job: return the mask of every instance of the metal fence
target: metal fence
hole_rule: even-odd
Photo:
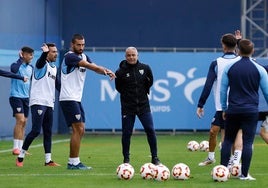
[[[222,48],[187,48],[169,47],[135,47],[137,48],[139,52],[180,52],[213,52],[217,53],[218,52],[222,52]],[[85,50],[91,52],[123,52],[128,47],[85,47]],[[268,57],[268,49],[266,49],[267,53],[260,56],[258,55],[260,51],[263,51],[263,49],[255,48],[255,52],[253,56],[257,58],[264,57]]]

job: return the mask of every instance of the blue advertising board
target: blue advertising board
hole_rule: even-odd
[[[212,92],[205,106],[205,116],[201,119],[197,118],[196,113],[197,103],[202,90],[210,63],[222,53],[201,52],[197,53],[165,52],[139,52],[139,58],[140,61],[150,65],[154,74],[154,84],[151,89],[149,97],[155,125],[155,128],[159,130],[187,130],[191,131],[206,130],[210,129],[210,123],[215,111]],[[114,81],[110,81],[109,78],[95,73],[91,71],[87,71],[87,75],[82,102],[86,113],[86,130],[114,130],[121,129],[121,117],[119,95],[115,89]],[[0,95],[3,100],[0,110],[3,118],[0,121],[1,129],[0,136],[11,136],[13,131],[14,118],[12,116],[11,109],[8,102],[10,83],[9,79],[1,77]],[[109,68],[115,71],[118,67],[120,61],[124,59],[124,52],[86,52],[95,63]],[[10,64],[18,58],[18,50],[0,50],[0,55],[1,69],[5,70],[9,70]],[[53,132],[64,133],[70,131],[65,124],[64,118],[56,101],[55,108]],[[267,105],[261,93],[260,96],[260,110],[268,110]],[[263,65],[268,65],[268,58],[261,58],[256,61]],[[142,127],[138,119],[135,125],[135,129],[141,129]],[[36,51],[33,65],[41,53],[40,51]],[[27,123],[31,125],[31,117]],[[27,126],[27,133],[29,129],[31,126]]]
[[[207,53],[203,52],[197,53],[192,53],[156,52],[139,52],[139,60],[144,63],[149,64],[152,69],[154,76],[154,83],[150,91],[149,97],[154,120],[155,128],[161,130],[196,130],[209,129],[211,120],[215,111],[212,93],[205,106],[205,116],[201,119],[197,118],[196,113],[197,103],[206,79],[207,72],[211,61],[215,60],[222,53]],[[82,103],[85,109],[86,117],[86,129],[121,129],[121,122],[120,99],[119,94],[115,89],[114,81],[110,81],[108,77],[96,74],[88,70]],[[124,52],[91,52],[87,53],[93,62],[109,68],[114,71],[118,68],[120,61],[124,59]],[[142,129],[140,122],[136,119],[135,129]]]

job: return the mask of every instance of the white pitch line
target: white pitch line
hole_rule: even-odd
[[[75,176],[88,176],[89,174],[87,173],[76,173],[60,174],[39,174],[41,173],[33,174],[21,174],[15,173],[13,174],[0,174],[0,177],[8,177],[17,176],[21,177],[25,176],[25,177],[44,176]],[[95,173],[90,173],[90,177],[91,176],[116,176],[116,173],[101,173],[93,174]],[[267,176],[268,174],[266,173],[257,173],[253,175],[256,176]],[[194,178],[199,175],[207,175],[207,173],[198,173],[200,174],[195,174],[190,178]],[[84,172],[93,172],[90,170],[86,170]],[[139,176],[139,173],[135,173],[135,176]],[[230,178],[233,179],[235,178]]]
[[[73,173],[75,174],[69,173],[71,174],[0,174],[0,177],[9,176],[30,176],[28,177],[33,176],[86,176],[90,175],[87,173],[86,174],[78,173]],[[97,173],[99,174],[90,174],[91,176],[113,176],[116,174],[101,173]],[[86,170],[85,170],[85,172],[91,172]]]
[[[69,141],[71,139],[62,139],[64,140],[60,140],[52,141],[52,144],[60,143]],[[42,144],[38,144],[30,146],[32,148],[42,147],[44,145]],[[6,150],[0,150],[0,154],[1,153],[11,152],[12,150],[13,149],[8,149]]]

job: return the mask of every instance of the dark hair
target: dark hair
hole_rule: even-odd
[[[237,43],[237,40],[233,34],[229,33],[224,35],[223,35],[221,39],[221,41],[226,47],[231,48],[235,48]]]
[[[45,44],[49,47],[55,47],[57,45],[54,43],[47,43]]]
[[[254,47],[254,43],[251,41],[247,39],[241,39],[239,42],[238,47],[241,55],[251,55],[251,54],[253,51]]]
[[[83,40],[84,38],[84,36],[80,34],[74,34],[72,38],[72,43],[75,43],[75,40]]]
[[[25,46],[21,48],[21,51],[24,52],[29,53],[33,53],[35,51],[33,49],[27,46]]]

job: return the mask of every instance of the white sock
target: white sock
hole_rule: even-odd
[[[13,149],[15,149],[19,148],[19,140],[18,139],[14,139],[13,142]]]
[[[242,153],[242,151],[240,150],[235,150],[234,152],[233,163],[235,164],[239,164],[240,162],[241,157]]]
[[[51,153],[45,153],[45,162],[48,163],[51,161]]]
[[[20,158],[24,158],[26,153],[26,150],[23,150],[23,149],[19,152],[21,153],[17,156]]]
[[[18,140],[18,147],[21,151],[23,144],[23,140]]]
[[[78,157],[74,158],[69,158],[69,162],[67,163],[74,165],[78,165],[80,162],[80,158]]]
[[[209,152],[208,154],[208,158],[211,159],[211,160],[215,158],[215,152]]]

